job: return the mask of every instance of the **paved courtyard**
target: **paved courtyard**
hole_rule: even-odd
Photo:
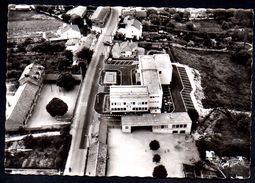
[[[168,173],[168,177],[184,177],[182,165],[183,163],[190,164],[195,161],[199,160],[198,152],[194,141],[190,138],[185,140],[185,135],[175,134],[159,134],[153,133],[149,131],[143,130],[137,130],[130,134],[122,133],[121,129],[115,129],[109,129],[108,136],[108,151],[109,157],[107,165],[107,176],[134,176],[145,177],[152,176],[152,173],[155,166],[162,164],[166,167]],[[158,140],[160,144],[160,149],[154,152],[149,149],[149,143],[154,139]],[[161,157],[161,161],[157,164],[151,161],[154,154],[159,154]]]
[[[50,126],[54,124],[54,123],[58,123],[60,122],[56,120],[56,118],[50,116],[50,115],[46,110],[46,106],[50,101],[52,99],[55,97],[59,98],[65,102],[68,106],[68,110],[66,114],[63,117],[63,119],[70,120],[71,116],[72,117],[75,104],[77,97],[77,96],[79,85],[76,85],[74,89],[70,91],[67,92],[61,89],[57,86],[54,84],[44,84],[40,95],[38,99],[35,107],[32,113],[32,115],[28,121],[27,126],[28,124],[28,128],[39,128],[45,126]]]

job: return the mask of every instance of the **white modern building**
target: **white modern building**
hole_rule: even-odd
[[[169,113],[153,114],[133,115],[126,115],[121,117],[122,129],[123,132],[130,133],[138,127],[145,127],[147,128],[150,127],[153,133],[174,133],[179,134],[181,133],[186,134],[190,134],[192,122],[187,112],[176,112],[174,113]]]
[[[138,71],[138,77],[141,85],[135,85],[113,86],[110,87],[110,112],[131,112],[138,111],[136,112],[146,111],[150,110],[151,113],[159,113],[161,112],[163,92],[161,84],[170,84],[172,77],[172,68],[170,59],[167,54],[158,54],[154,55],[139,55],[139,63],[137,73]],[[126,105],[130,104],[131,102],[131,106],[127,107]],[[122,106],[125,102],[125,107]],[[132,100],[135,98],[135,101]],[[141,102],[139,98],[141,98]]]
[[[148,105],[149,101],[148,96],[149,95],[147,86],[135,85],[122,85],[120,86],[111,86],[110,89],[110,111],[113,112],[141,112],[148,111]]]
[[[160,111],[162,104],[162,99],[163,93],[158,72],[156,63],[152,55],[139,55],[139,59],[138,72],[140,75],[140,79],[141,85],[149,87],[148,88],[149,96],[149,107],[152,113],[160,113]]]

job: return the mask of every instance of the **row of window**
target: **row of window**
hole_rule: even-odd
[[[187,126],[187,124],[180,124],[176,125],[172,125],[172,128],[186,128]]]
[[[159,103],[159,101],[150,101],[150,103]]]
[[[150,98],[159,98],[159,96],[150,96]]]
[[[138,105],[146,105],[149,103],[147,102],[137,102]],[[112,102],[111,105],[121,105],[121,103],[119,102]],[[131,102],[132,105],[135,105],[137,103],[135,102]],[[123,105],[126,105],[126,102],[123,102]]]
[[[126,111],[126,108],[113,108],[110,110],[115,111]]]
[[[132,110],[136,111],[140,111],[143,110],[141,111],[148,110],[148,108],[144,107],[135,107],[133,108],[132,109]]]

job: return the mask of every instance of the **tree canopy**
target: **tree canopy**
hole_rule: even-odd
[[[61,73],[58,78],[57,81],[57,86],[61,87],[68,91],[72,90],[74,88],[75,84],[75,78],[71,75],[73,74],[67,73]]]
[[[159,165],[155,167],[153,171],[153,177],[156,178],[166,178],[168,174],[167,173],[165,166],[161,165]]]
[[[154,141],[151,141],[149,145],[151,150],[158,150],[160,147],[160,145],[158,141],[156,140],[152,140]]]
[[[60,99],[58,98],[54,98],[47,104],[46,109],[49,114],[54,117],[57,116],[62,116],[68,111],[68,107],[66,103]]]

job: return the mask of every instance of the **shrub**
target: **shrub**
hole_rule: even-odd
[[[73,55],[72,51],[68,50],[64,50],[63,54],[68,60],[72,60],[73,59]]]
[[[187,22],[186,24],[186,28],[191,31],[194,31],[195,29],[195,27],[193,23],[191,22]]]
[[[154,178],[166,178],[168,174],[167,173],[165,166],[161,165],[159,165],[155,167],[153,171],[153,174],[152,174]]]
[[[154,150],[152,151],[157,150],[160,148],[160,145],[158,141],[156,140],[152,140],[154,141],[151,141],[149,145],[151,150]]]
[[[13,70],[8,70],[6,76],[7,74],[7,78],[19,78],[21,76],[22,72],[21,71]]]
[[[68,111],[68,107],[67,104],[60,99],[58,98],[54,98],[47,104],[46,109],[49,114],[54,117],[57,116],[62,116]]]
[[[83,19],[79,16],[75,14],[73,15],[72,15],[70,19],[70,23],[75,24],[73,25],[78,25],[79,29],[80,28],[84,25],[84,23]]]
[[[231,22],[223,21],[221,26],[222,28],[222,29],[226,30],[231,28],[232,27],[232,23]]]
[[[231,61],[241,64],[246,64],[251,57],[250,53],[246,50],[241,48],[242,49],[237,49],[231,56]]]
[[[87,48],[85,48],[81,49],[79,52],[78,51],[76,55],[78,58],[85,59],[89,62],[91,61],[93,53],[93,51],[92,51]]]
[[[74,88],[75,84],[75,80],[73,76],[71,75],[73,74],[67,73],[61,73],[58,78],[57,81],[57,86],[61,87],[68,91],[72,90]]]
[[[32,148],[37,145],[37,141],[34,139],[32,135],[28,135],[26,136],[22,139],[24,143],[25,147],[29,149]]]
[[[161,159],[160,155],[156,154],[153,156],[153,162],[159,163]]]
[[[61,16],[64,22],[69,23],[71,16],[67,14],[64,14]]]

